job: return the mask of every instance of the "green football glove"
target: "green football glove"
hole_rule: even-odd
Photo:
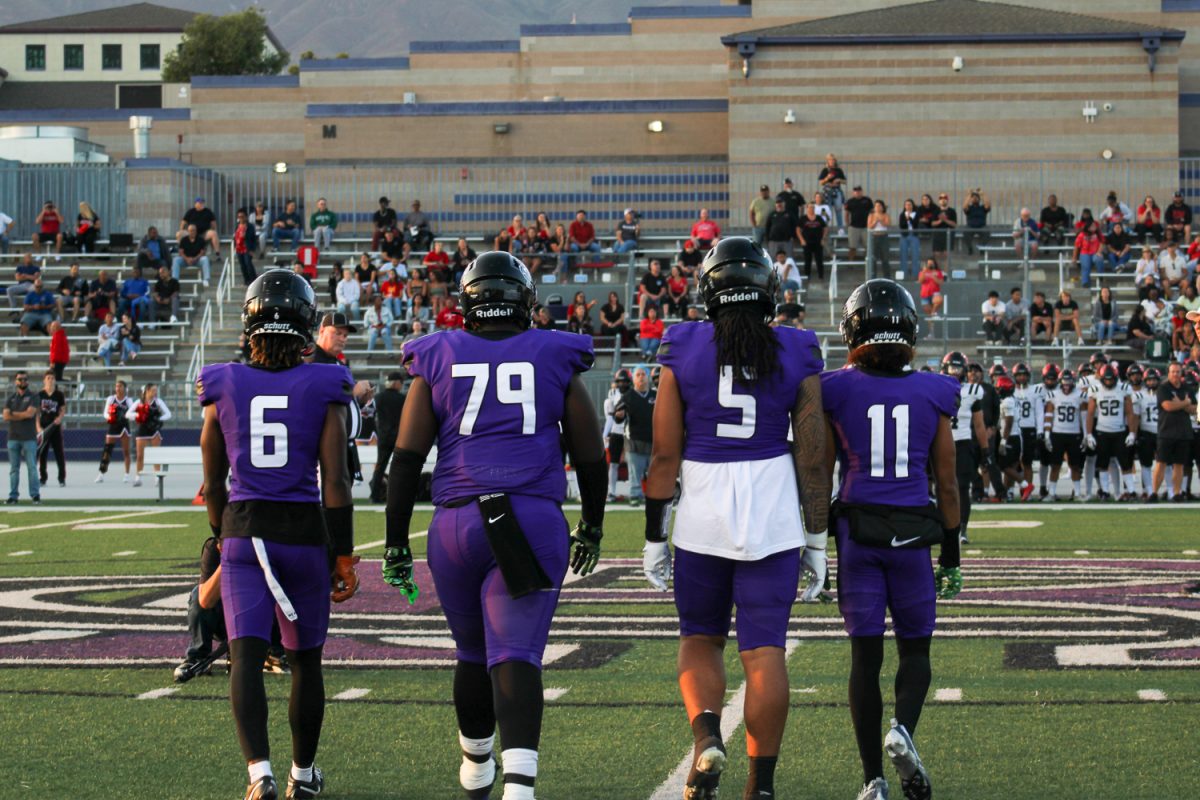
[[[602,528],[580,521],[570,537],[574,548],[570,566],[573,573],[585,576],[591,573],[595,568],[599,559],[601,550],[600,543],[603,535]]]
[[[413,577],[413,557],[409,547],[398,548],[392,547],[386,549],[382,566],[382,573],[384,581],[393,586],[397,587],[410,604],[414,604],[419,596],[420,590]]]
[[[962,569],[958,567],[946,568],[939,565],[935,570],[935,584],[938,599],[948,600],[953,599],[960,593],[963,587]]]

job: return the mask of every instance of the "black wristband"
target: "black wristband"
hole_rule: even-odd
[[[647,542],[658,543],[667,541],[667,523],[669,519],[672,502],[671,498],[665,499],[654,499],[647,496],[645,500],[645,538]]]
[[[606,502],[608,465],[603,459],[592,462],[574,464],[580,497],[582,519],[591,526],[602,527]]]
[[[961,566],[960,537],[959,528],[943,528],[943,541],[938,558],[938,565],[944,568],[955,568]]]
[[[210,524],[210,529],[214,537],[220,540],[221,536],[221,527]]]
[[[389,471],[386,512],[386,547],[405,548],[409,546],[409,529],[422,469],[425,461],[425,457],[413,451],[397,448],[393,454]]]
[[[353,505],[334,508],[324,508],[324,515],[331,545],[331,549],[334,556],[342,556],[351,555],[354,549],[353,520]]]

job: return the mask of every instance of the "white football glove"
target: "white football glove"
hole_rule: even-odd
[[[1050,451],[1053,449],[1052,438],[1050,431],[1045,431],[1043,440],[1046,450]]]
[[[800,596],[801,602],[809,603],[818,602],[826,580],[828,571],[827,555],[826,548],[828,535],[825,531],[818,533],[806,533],[806,544],[801,558],[802,578],[805,584]]]
[[[668,543],[664,542],[646,542],[643,551],[643,568],[644,574],[649,583],[657,590],[665,592],[669,590],[668,582],[672,579],[672,565]]]
[[[1132,432],[1129,432],[1125,440],[1125,447],[1133,447],[1136,442],[1136,434]]]
[[[1086,437],[1086,445],[1089,450],[1096,450],[1096,440],[1093,434],[1089,433]]]
[[[1001,439],[998,443],[998,451],[1001,456],[1006,455],[1008,446],[1006,439]]]

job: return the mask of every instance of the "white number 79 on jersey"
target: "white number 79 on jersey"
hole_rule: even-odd
[[[536,414],[534,365],[529,362],[507,362],[495,365],[496,398],[499,403],[520,406],[522,411],[522,435],[533,435],[537,430]],[[472,383],[459,428],[460,435],[467,436],[472,434],[490,383],[492,366],[485,363],[454,363],[451,368],[451,377],[470,379]]]

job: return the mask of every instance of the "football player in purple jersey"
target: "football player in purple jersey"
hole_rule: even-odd
[[[732,607],[737,606],[737,646],[747,678],[745,717],[750,768],[744,797],[774,798],[774,776],[790,699],[785,658],[785,638],[802,568],[809,576],[803,599],[815,599],[826,576],[825,545],[830,492],[819,376],[823,363],[814,333],[789,327],[770,328],[778,279],[764,250],[747,237],[722,238],[706,255],[699,269],[698,285],[710,321],[677,323],[667,331],[658,355],[662,368],[655,411],[652,456],[646,487],[646,539],[643,568],[651,584],[665,592],[672,570],[666,533],[677,477],[681,487],[674,527],[674,597],[680,619],[679,684],[694,737],[693,763],[683,795],[689,800],[715,797],[727,758],[719,726],[726,688],[723,650],[731,627]]]
[[[261,673],[274,622],[278,621],[292,672],[289,718],[292,732],[292,764],[285,793],[288,800],[316,797],[324,786],[322,773],[314,764],[324,713],[324,690],[321,661],[332,601],[348,600],[358,586],[354,568],[351,488],[346,459],[346,411],[354,382],[344,366],[301,363],[316,320],[316,298],[303,276],[277,268],[264,273],[247,288],[242,320],[252,353],[248,364],[230,363],[203,367],[196,388],[204,413],[201,444],[209,523],[221,540],[221,593],[231,657],[230,694],[238,735],[251,777],[245,800],[273,800],[279,795],[269,758],[266,697]],[[330,549],[335,563],[331,598]]]
[[[460,293],[466,329],[439,332],[405,343],[403,359],[413,380],[404,406],[389,478],[384,578],[412,602],[418,594],[409,542],[409,527],[422,465],[436,438],[438,457],[432,481],[435,510],[428,535],[428,562],[440,603],[455,641],[457,661],[453,692],[462,754],[458,780],[470,798],[488,798],[495,780],[494,733],[499,726],[504,774],[504,800],[533,800],[543,705],[541,666],[550,625],[568,564],[576,574],[589,575],[599,559],[608,475],[597,417],[579,374],[591,368],[593,356],[591,337],[559,331],[528,329],[537,289],[525,265],[506,251],[480,254],[462,274]],[[567,493],[559,436],[564,438],[578,481],[583,519],[571,534],[560,507]]]
[[[850,354],[846,368],[822,374],[822,392],[832,453],[840,464],[840,483],[833,513],[837,554],[838,602],[851,643],[850,708],[865,779],[858,800],[888,800],[888,786],[883,776],[882,751],[886,750],[898,772],[907,800],[927,800],[931,795],[930,781],[912,741],[931,678],[929,654],[937,597],[952,598],[962,589],[959,555],[959,492],[952,421],[959,407],[961,388],[956,378],[911,370],[909,365],[916,349],[918,316],[909,292],[892,280],[878,279],[861,284],[845,303],[841,329]],[[890,609],[899,654],[893,724],[881,748],[880,729],[883,707],[879,683],[886,613]],[[936,483],[937,506],[930,505],[927,465]],[[929,547],[940,544],[939,567],[932,569]]]

